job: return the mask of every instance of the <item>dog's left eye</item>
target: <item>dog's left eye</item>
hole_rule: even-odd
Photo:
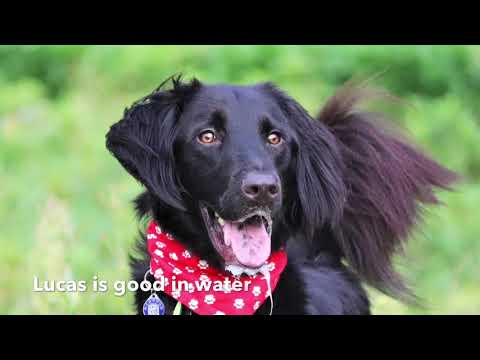
[[[212,130],[206,130],[199,134],[197,138],[200,143],[205,144],[211,144],[217,141],[217,137],[214,131]]]
[[[271,132],[267,137],[269,144],[274,145],[278,145],[282,143],[283,141],[283,139],[280,133],[275,131],[273,132]]]

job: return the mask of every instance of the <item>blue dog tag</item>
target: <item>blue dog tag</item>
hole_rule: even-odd
[[[143,314],[146,315],[164,315],[165,313],[165,307],[163,303],[158,296],[154,293],[152,293],[152,294],[145,302],[143,306]]]

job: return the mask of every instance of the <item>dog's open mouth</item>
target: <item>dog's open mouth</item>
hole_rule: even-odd
[[[200,206],[201,212],[212,243],[218,252],[223,258],[226,265],[240,265],[254,269],[261,267],[270,256],[271,246],[272,220],[269,212],[258,209],[253,211],[239,219],[232,221],[224,220],[216,212],[205,206]]]

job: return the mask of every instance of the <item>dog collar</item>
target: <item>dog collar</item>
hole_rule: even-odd
[[[243,275],[233,269],[236,275],[214,267],[206,261],[193,254],[182,244],[167,233],[162,232],[161,228],[152,220],[147,228],[147,245],[150,256],[150,272],[155,278],[158,289],[199,315],[253,315],[269,296],[272,301],[272,294],[287,263],[286,251],[282,249],[271,254],[266,262],[259,272]]]

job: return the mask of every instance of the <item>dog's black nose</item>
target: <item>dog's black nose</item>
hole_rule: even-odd
[[[262,204],[268,204],[272,202],[279,197],[280,191],[281,190],[278,177],[272,174],[256,172],[251,172],[247,174],[242,183],[242,191],[244,195],[249,199]]]

